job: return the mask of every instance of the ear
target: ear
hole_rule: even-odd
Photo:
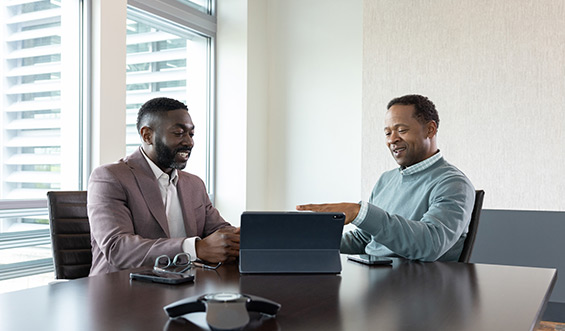
[[[154,131],[153,130],[153,129],[147,126],[143,126],[140,130],[140,135],[144,143],[148,145],[152,145],[153,143],[153,139],[152,141]]]
[[[437,124],[434,120],[430,121],[426,124],[427,134],[427,136],[430,138],[434,137],[437,133]]]

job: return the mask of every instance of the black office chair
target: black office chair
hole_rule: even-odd
[[[57,279],[74,279],[88,276],[92,262],[92,258],[90,238],[90,230],[87,211],[87,191],[51,191],[47,193],[52,246],[55,269],[55,275]]]
[[[476,195],[475,200],[468,231],[467,236],[465,240],[462,252],[459,258],[458,262],[468,263],[471,256],[472,251],[476,237],[478,226],[483,204],[484,194],[484,190],[476,190]]]

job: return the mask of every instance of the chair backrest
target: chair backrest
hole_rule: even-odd
[[[88,276],[92,262],[92,256],[90,238],[90,230],[87,211],[87,191],[51,191],[47,193],[50,225],[52,246],[55,269],[55,275],[57,279],[73,279]]]
[[[483,204],[484,194],[484,190],[476,190],[476,195],[473,209],[466,239],[465,240],[462,252],[459,258],[458,262],[469,262],[476,237],[478,226]]]

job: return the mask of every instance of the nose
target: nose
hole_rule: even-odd
[[[194,140],[192,136],[188,133],[183,136],[182,145],[185,146],[186,146],[192,149],[194,145]]]
[[[386,140],[387,144],[391,144],[395,143],[399,141],[399,137],[397,132],[395,131],[391,131],[389,135],[388,135]]]

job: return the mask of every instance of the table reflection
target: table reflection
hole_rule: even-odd
[[[309,275],[290,274],[286,275],[242,275],[239,280],[241,292],[264,297],[279,302],[282,306],[276,320],[282,324],[286,330],[307,330],[315,325],[317,329],[323,329],[323,326],[329,324],[339,329],[341,325],[341,312],[339,308],[339,294],[342,278],[338,275]]]
[[[374,327],[385,328],[389,330],[407,330],[430,329],[430,325],[443,326],[449,328],[450,325],[467,325],[466,321],[472,316],[477,316],[474,311],[478,309],[478,295],[475,265],[437,262],[429,263],[396,259],[393,267],[379,267],[357,266],[355,268],[365,268],[364,278],[359,279],[357,284],[347,284],[347,289],[357,294],[357,303],[352,296],[342,301],[342,310],[346,311],[356,318],[364,322],[363,327]],[[349,302],[350,306],[343,306]]]

